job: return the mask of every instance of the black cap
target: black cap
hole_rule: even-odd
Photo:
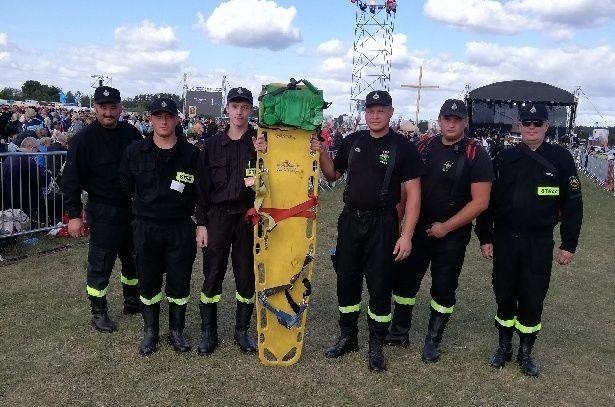
[[[365,101],[365,107],[376,105],[387,106],[392,106],[392,99],[390,95],[387,91],[380,90],[378,91],[373,91],[367,94]]]
[[[454,99],[447,99],[443,104],[440,110],[440,116],[456,116],[460,118],[464,119],[468,117],[467,108],[465,104],[462,100]]]
[[[521,105],[519,108],[519,121],[533,120],[548,121],[548,113],[547,109],[545,105],[541,103],[529,103],[525,103],[525,106]]]
[[[178,111],[176,103],[172,99],[166,98],[158,98],[153,101],[149,107],[149,111],[151,114],[162,111],[167,112],[171,114],[176,116],[178,115]]]
[[[236,88],[232,88],[228,93],[227,97],[227,101],[240,100],[246,101],[250,103],[251,104],[253,104],[253,98],[252,93],[247,89],[242,87],[238,87]]]
[[[93,102],[98,104],[107,103],[120,103],[121,99],[119,90],[111,87],[106,86],[96,87],[93,98]]]

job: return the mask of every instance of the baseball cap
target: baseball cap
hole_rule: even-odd
[[[365,101],[365,107],[376,105],[387,106],[392,106],[392,99],[388,91],[379,90],[377,91],[373,91],[367,94]]]
[[[176,116],[178,115],[178,111],[176,103],[172,99],[166,98],[158,98],[153,101],[150,105],[148,110],[150,114],[162,111],[167,112],[171,114]]]
[[[522,121],[534,120],[543,121],[548,121],[548,113],[547,109],[545,105],[541,103],[526,103],[524,107],[522,104],[519,108],[519,120]]]
[[[467,108],[465,104],[462,100],[456,99],[447,99],[443,104],[440,110],[439,116],[443,117],[446,116],[456,116],[460,118],[464,119],[468,117]]]
[[[121,99],[119,90],[111,87],[106,86],[96,87],[93,98],[93,102],[98,104],[105,103],[120,103]]]
[[[251,104],[253,104],[253,98],[252,93],[247,89],[242,87],[238,87],[236,88],[232,88],[228,93],[227,97],[227,101],[240,100],[246,101],[250,103]]]

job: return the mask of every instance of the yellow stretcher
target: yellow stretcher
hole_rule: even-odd
[[[314,261],[316,241],[316,213],[319,167],[317,155],[310,153],[310,140],[312,132],[290,127],[271,128],[259,127],[258,132],[265,135],[268,145],[267,152],[258,152],[254,187],[256,191],[255,207],[251,214],[255,224],[254,261],[256,288],[258,347],[260,360],[264,365],[277,366],[288,366],[297,362],[301,355],[304,339],[307,308]]]

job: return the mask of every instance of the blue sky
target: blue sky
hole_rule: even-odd
[[[54,1],[30,0],[26,2],[0,1],[0,86],[20,86],[25,80],[33,79],[74,91],[91,92],[91,74],[105,74],[113,77],[113,84],[126,96],[164,91],[179,93],[182,74],[188,72],[189,86],[218,86],[225,73],[231,86],[243,85],[257,92],[264,83],[287,80],[290,76],[307,78],[324,90],[326,99],[334,102],[329,114],[346,113],[349,105],[355,13],[356,7],[348,0],[244,0],[125,1],[87,2],[74,0]],[[473,88],[501,80],[520,79],[543,81],[571,91],[578,85],[583,88],[578,123],[615,124],[615,0],[501,0],[399,0],[395,26],[391,88],[397,114],[406,118],[414,117],[416,93],[399,87],[403,83],[415,83],[419,66],[424,65],[424,83],[441,85],[441,90],[423,92],[421,118],[434,119],[444,98],[460,96],[467,83]]]

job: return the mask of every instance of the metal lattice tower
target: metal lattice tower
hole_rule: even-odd
[[[363,107],[360,102],[364,100],[367,93],[373,90],[389,90],[395,14],[397,9],[391,11],[391,2],[384,0],[375,0],[365,1],[359,0],[352,3],[356,7],[355,14],[355,26],[350,109],[353,113],[362,111]]]

